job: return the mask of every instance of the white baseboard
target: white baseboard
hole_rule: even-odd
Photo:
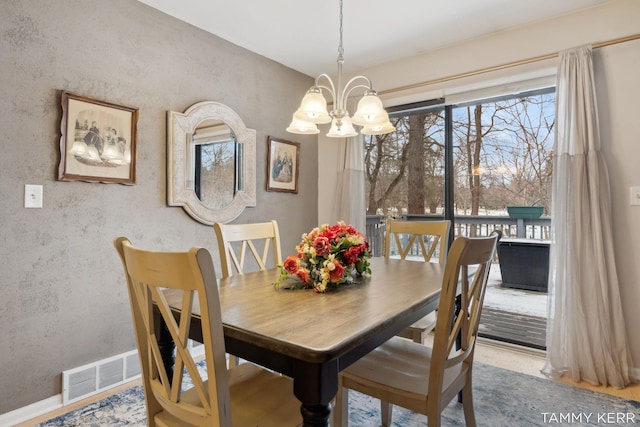
[[[37,417],[60,408],[63,406],[62,401],[62,394],[58,394],[51,397],[4,414],[0,414],[0,427],[10,427]]]

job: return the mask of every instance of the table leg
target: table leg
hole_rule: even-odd
[[[294,395],[302,402],[301,409],[301,414],[303,418],[303,427],[328,427],[331,414],[331,401],[337,393],[338,375],[338,364],[336,360],[330,362],[317,364],[300,362],[294,364],[293,376],[294,380]]]
[[[456,314],[453,319],[453,324],[455,324],[457,319],[457,315],[460,311],[461,307],[461,296],[459,293],[456,297],[455,301],[455,305],[454,312]],[[456,348],[458,351],[461,347],[461,336],[459,333],[456,339]],[[460,391],[457,397],[457,401],[460,403],[464,402],[463,401],[462,391]]]
[[[175,344],[162,317],[158,315],[154,316],[156,322],[155,326],[157,333],[157,339],[164,366],[169,378],[170,383],[173,377],[173,368],[175,364],[175,355],[174,357]]]
[[[301,407],[301,413],[303,417],[303,427],[328,427],[331,413],[331,404],[323,405],[305,406],[304,403]]]

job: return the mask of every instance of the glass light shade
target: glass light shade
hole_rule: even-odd
[[[315,123],[310,122],[298,119],[294,115],[291,122],[289,126],[286,130],[291,133],[298,134],[318,134],[319,130]]]
[[[373,93],[366,93],[358,103],[358,107],[352,119],[353,123],[358,125],[365,126],[372,124],[379,124],[388,121],[388,116],[382,105],[382,101]]]
[[[334,118],[332,122],[331,128],[327,134],[328,137],[343,138],[356,136],[357,133],[353,127],[351,119],[347,116],[342,117],[340,127],[338,127],[338,119]]]
[[[396,130],[395,125],[394,127],[388,119],[386,123],[364,126],[361,131],[362,134],[371,135],[380,135],[390,133]]]
[[[313,86],[305,95],[302,100],[299,109],[294,114],[295,118],[302,120],[318,124],[324,123],[328,123],[332,120],[327,110],[327,103],[319,88]]]

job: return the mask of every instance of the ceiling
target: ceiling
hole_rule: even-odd
[[[563,15],[614,0],[424,0],[344,0],[343,23],[344,70],[348,73],[405,57],[413,56],[467,40]],[[323,73],[335,73],[339,39],[339,5],[337,0],[138,0],[146,4],[240,46],[313,77]]]

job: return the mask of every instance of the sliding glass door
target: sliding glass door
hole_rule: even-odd
[[[382,224],[386,218],[416,220],[451,219],[453,226],[452,237],[486,235],[496,228],[503,232],[503,242],[498,253],[504,253],[504,262],[497,258],[493,268],[491,288],[487,296],[483,333],[488,336],[534,347],[544,347],[546,307],[545,244],[548,252],[552,168],[555,116],[555,93],[553,88],[448,106],[442,99],[390,109],[390,118],[398,130],[392,134],[365,137],[365,161],[368,222],[379,222],[379,231],[384,232]],[[544,282],[544,289],[531,282]]]

